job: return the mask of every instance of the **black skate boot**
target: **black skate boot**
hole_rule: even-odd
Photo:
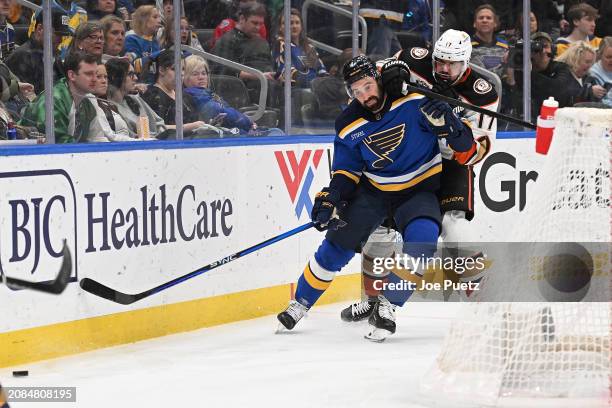
[[[358,322],[369,318],[372,313],[375,303],[379,300],[376,298],[370,298],[366,300],[360,300],[350,305],[341,311],[341,320],[348,322]]]
[[[374,306],[372,314],[369,318],[370,332],[364,337],[369,340],[375,342],[382,342],[390,335],[394,334],[396,330],[395,315],[395,310],[396,306],[392,304],[383,296],[379,296],[379,301]]]
[[[282,325],[282,327],[279,324],[279,329],[277,332],[282,330],[283,327],[289,330],[293,329],[299,320],[305,315],[308,310],[308,308],[295,300],[291,300],[286,310],[278,314],[277,318]]]

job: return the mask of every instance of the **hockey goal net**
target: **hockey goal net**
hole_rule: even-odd
[[[598,266],[599,274],[593,274],[590,290],[600,291],[600,302],[480,303],[465,303],[454,320],[432,369],[424,376],[420,386],[421,395],[433,406],[450,407],[612,407],[611,334],[612,316],[610,298],[610,245],[612,230],[610,181],[612,110],[567,108],[558,110],[555,118],[556,126],[552,144],[537,183],[537,202],[516,225],[522,229],[513,236],[517,242],[597,242],[608,248]]]

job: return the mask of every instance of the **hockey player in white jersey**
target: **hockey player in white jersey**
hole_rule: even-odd
[[[398,52],[391,60],[380,61],[382,82],[386,92],[392,95],[402,93],[404,82],[430,89],[440,94],[465,101],[496,112],[499,101],[498,95],[491,83],[469,67],[469,63],[472,47],[469,35],[464,32],[450,29],[443,33],[435,44],[433,52],[423,48],[415,47]],[[440,148],[444,160],[439,198],[441,208],[444,214],[441,235],[446,247],[453,247],[453,243],[478,241],[477,237],[472,236],[469,221],[474,217],[474,173],[473,166],[480,162],[488,153],[496,132],[496,122],[493,117],[455,107],[454,111],[459,117],[469,121],[476,144],[474,149],[463,153],[453,152],[446,144],[444,139],[440,139]],[[362,279],[364,290],[364,295],[361,300],[355,302],[341,312],[341,319],[347,321],[359,321],[369,318],[377,301],[378,292],[374,287],[374,281],[385,279],[385,274],[373,274],[373,259],[392,256],[401,238],[390,225],[377,228],[362,249]],[[463,282],[473,282],[482,280],[483,273],[477,275],[460,277]]]

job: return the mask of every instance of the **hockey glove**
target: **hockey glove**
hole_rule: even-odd
[[[473,138],[471,130],[468,126],[461,121],[453,111],[450,105],[445,102],[433,99],[425,98],[419,103],[419,107],[426,119],[427,123],[434,134],[441,138],[445,138],[453,150],[460,152],[468,151],[473,143]]]
[[[404,61],[392,60],[383,65],[381,72],[381,79],[384,91],[390,96],[394,98],[400,97],[404,95],[403,90],[404,83],[410,84],[410,78],[411,76],[409,66]]]
[[[323,231],[329,228],[335,230],[345,226],[346,222],[342,221],[337,215],[337,211],[343,208],[346,204],[346,202],[340,200],[340,194],[335,190],[328,188],[322,188],[324,189],[316,194],[314,203],[311,214],[311,218],[316,229],[320,231]]]

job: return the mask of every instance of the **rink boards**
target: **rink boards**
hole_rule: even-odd
[[[308,222],[314,194],[329,182],[331,137],[298,136],[283,138],[209,140],[182,142],[154,142],[9,148],[1,151],[0,176],[2,195],[0,202],[0,262],[5,275],[35,281],[52,280],[60,265],[57,255],[65,238],[73,254],[73,280],[60,297],[0,287],[0,309],[4,311],[0,324],[0,367],[19,364],[278,312],[289,301],[296,279],[323,236],[312,228],[129,306],[116,304],[81,290],[76,282],[85,276],[126,293],[141,292]],[[530,133],[516,138],[498,140],[493,151],[483,166],[485,175],[475,177],[482,186],[475,198],[477,216],[473,226],[480,238],[489,241],[506,239],[508,228],[515,223],[516,217],[529,210],[529,202],[543,157],[535,155]],[[326,294],[323,303],[355,298],[359,293],[359,263],[355,258]]]

